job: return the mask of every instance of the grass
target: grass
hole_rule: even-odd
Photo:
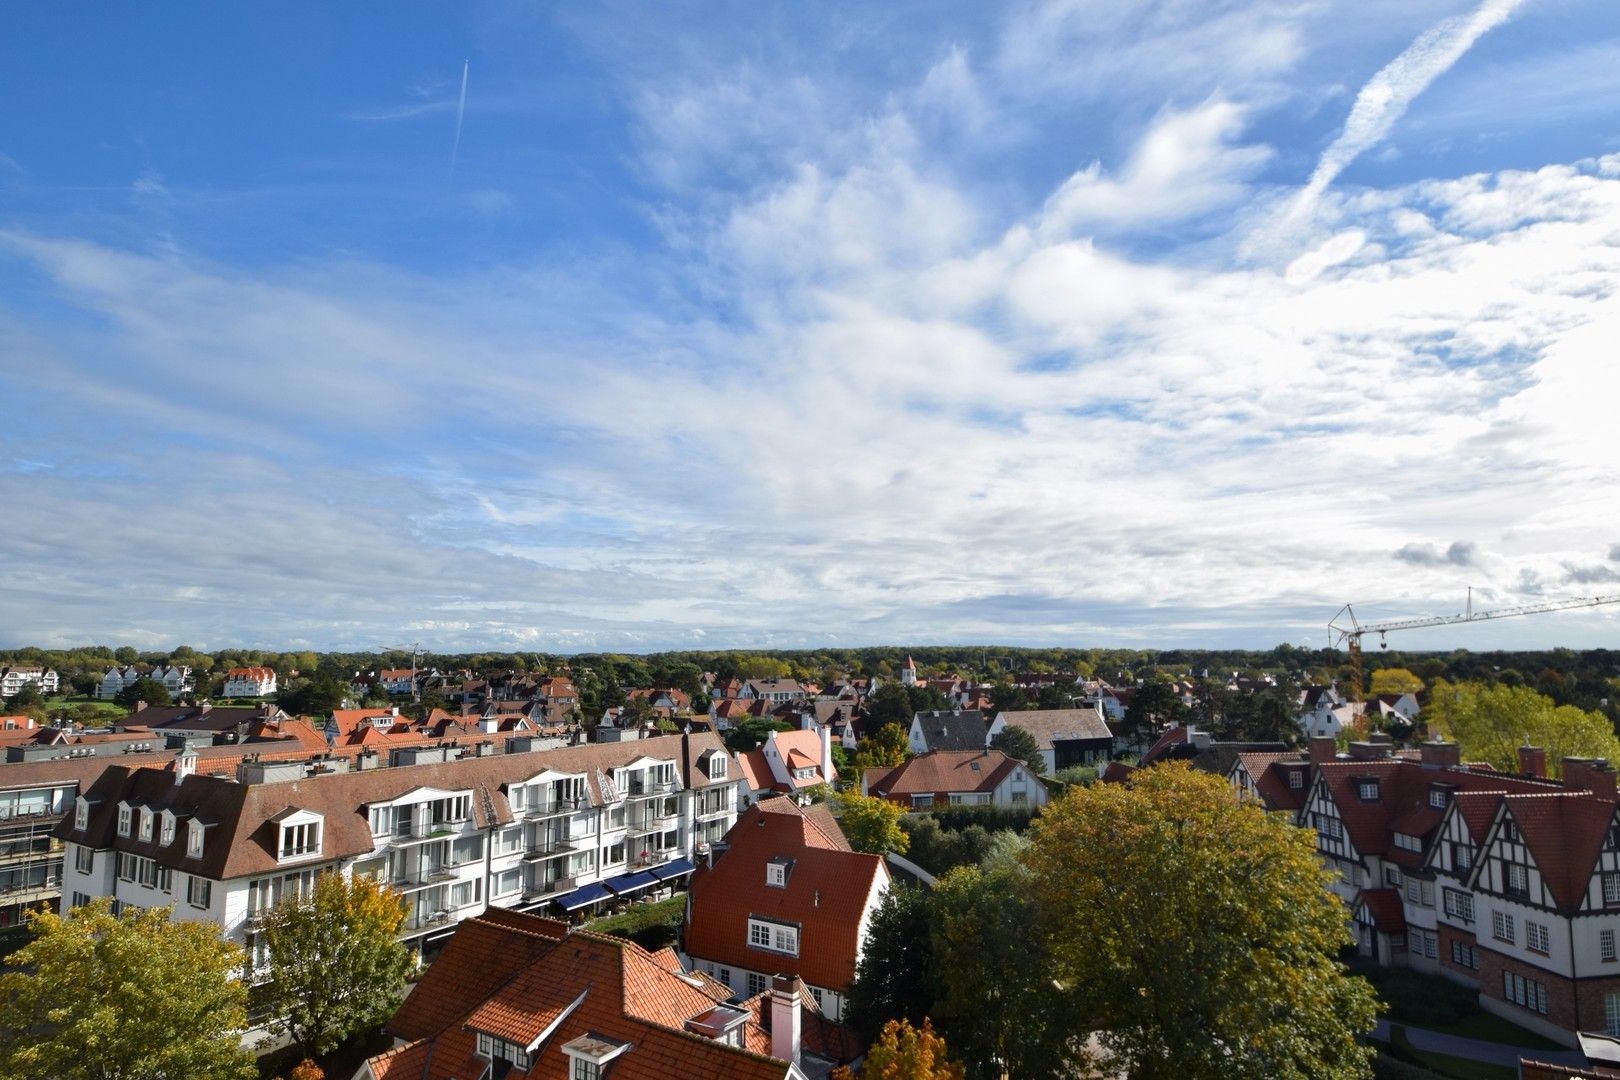
[[[1562,1049],[1559,1045],[1519,1026],[1485,1012],[1479,1007],[1475,991],[1443,977],[1400,968],[1386,968],[1358,965],[1355,973],[1365,976],[1388,1007],[1387,1019],[1393,1023],[1456,1036],[1529,1049],[1551,1050]]]
[[[1492,1064],[1414,1049],[1410,1052],[1426,1067],[1445,1076],[1461,1080],[1517,1080],[1518,1070],[1512,1067]]]
[[[683,893],[654,903],[635,903],[625,912],[596,919],[585,924],[585,928],[629,939],[651,951],[674,944],[685,911],[686,897]]]
[[[1529,1049],[1542,1050],[1560,1050],[1564,1047],[1535,1033],[1498,1017],[1482,1011],[1465,1017],[1453,1024],[1442,1027],[1425,1028],[1448,1034]]]

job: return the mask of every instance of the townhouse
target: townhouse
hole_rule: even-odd
[[[552,919],[493,909],[462,923],[387,1026],[396,1048],[367,1060],[355,1080],[444,1080],[499,1077],[512,1080],[810,1080],[859,1058],[855,1033],[822,1017],[798,980],[780,979],[755,997],[740,1001],[712,979],[683,972],[672,950],[650,953],[630,941],[574,928]]]
[[[975,751],[935,751],[918,755],[893,768],[867,768],[862,775],[862,794],[883,798],[917,810],[945,804],[1043,806],[1048,800],[1047,788],[1024,763],[992,748]]]
[[[273,695],[277,692],[277,677],[274,669],[264,666],[234,667],[226,671],[221,695],[228,698],[247,697],[265,697]]]
[[[999,717],[995,723],[981,710],[929,710],[915,713],[908,731],[908,744],[913,755],[939,750],[962,751],[980,749],[987,746],[993,735],[999,732],[1002,721]]]
[[[36,686],[42,695],[47,696],[57,693],[59,686],[59,677],[57,671],[40,667],[31,667],[9,666],[0,669],[0,699],[8,699],[18,694],[25,686],[32,685]]]
[[[1565,758],[1562,782],[1547,778],[1544,750],[1522,747],[1517,775],[1462,763],[1455,744],[1425,743],[1415,755],[1396,756],[1387,742],[1353,743],[1348,756],[1337,756],[1331,739],[1316,738],[1308,755],[1241,755],[1229,774],[1235,785],[1316,832],[1318,854],[1337,874],[1331,888],[1346,904],[1360,952],[1377,962],[1440,974],[1477,989],[1482,1008],[1567,1045],[1575,1046],[1577,1031],[1620,1033],[1620,827],[1614,770],[1604,761]]]
[[[736,819],[739,774],[736,762],[713,734],[677,736],[498,755],[491,744],[459,760],[448,743],[417,758],[425,763],[366,768],[363,758],[280,763],[244,762],[234,780],[198,774],[196,751],[181,750],[166,769],[111,766],[79,797],[53,834],[66,845],[62,892],[74,906],[99,896],[144,907],[174,904],[177,918],[214,922],[260,963],[263,945],[257,932],[266,913],[285,896],[307,891],[321,871],[357,874],[390,883],[404,893],[408,916],[400,937],[414,947],[447,934],[457,921],[490,906],[573,912],[663,888],[685,876]]]
[[[825,803],[802,809],[790,798],[771,798],[751,806],[692,878],[682,939],[688,967],[751,999],[761,993],[780,975],[802,979],[820,1011],[833,1020],[841,1020],[871,919],[892,881],[882,857],[853,851]]]

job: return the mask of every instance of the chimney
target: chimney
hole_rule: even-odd
[[[833,773],[833,766],[831,748],[831,736],[830,725],[819,725],[819,731],[821,750],[821,765],[822,781],[832,783]]]
[[[1420,745],[1421,763],[1428,766],[1454,768],[1460,766],[1460,748],[1458,744],[1437,739]]]
[[[185,778],[193,774],[196,770],[198,756],[188,747],[181,750],[175,759],[174,773],[176,786],[182,783]]]
[[[1573,789],[1587,789],[1599,796],[1610,799],[1616,799],[1616,778],[1614,770],[1606,759],[1564,757],[1563,762],[1563,777],[1566,787]]]
[[[770,1016],[771,1056],[776,1059],[797,1064],[800,1058],[801,1026],[800,996],[795,977],[776,975],[770,993]]]
[[[1546,752],[1544,748],[1526,745],[1518,748],[1517,752],[1520,772],[1526,775],[1536,777],[1546,777]]]
[[[1337,754],[1337,746],[1336,739],[1331,736],[1312,736],[1309,741],[1309,760],[1313,766],[1317,766],[1335,761]]]
[[[1381,760],[1390,757],[1391,744],[1366,741],[1356,741],[1349,744],[1349,751],[1351,758],[1358,760]]]

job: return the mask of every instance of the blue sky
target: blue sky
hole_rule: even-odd
[[[329,6],[32,6],[0,15],[0,394],[8,407],[0,436],[0,642],[356,646],[418,638],[434,648],[626,649],[970,641],[1152,646],[1322,643],[1324,622],[1347,599],[1372,616],[1455,610],[1470,585],[1484,604],[1620,590],[1620,452],[1611,434],[1620,381],[1620,12],[1610,0],[1030,1],[1010,4]],[[1612,645],[1620,619],[1602,610],[1411,636],[1411,646]]]

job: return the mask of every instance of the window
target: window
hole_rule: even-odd
[[[1511,944],[1516,942],[1514,916],[1500,911],[1493,911],[1492,918],[1493,937],[1497,940]]]
[[[77,908],[89,904],[92,898],[87,894],[80,892],[74,892],[71,899],[71,908]]]
[[[1615,905],[1620,904],[1620,873],[1604,873],[1603,878],[1603,896],[1605,905]]]
[[[521,885],[522,877],[522,868],[513,868],[495,876],[492,891],[493,896],[506,896],[517,892]]]
[[[1448,888],[1443,890],[1444,908],[1446,915],[1467,922],[1472,922],[1474,918],[1473,898],[1471,894],[1454,889]]]
[[[121,804],[118,809],[117,834],[122,837],[127,837],[131,834],[132,808],[127,805]]]
[[[187,855],[194,858],[200,858],[203,853],[204,826],[195,821],[188,823],[188,834]]]
[[[1427,881],[1422,881],[1420,890],[1421,894],[1420,903],[1422,907],[1433,908],[1435,904],[1434,886],[1433,882]]]
[[[1419,837],[1408,834],[1396,832],[1394,835],[1395,847],[1412,852],[1422,852],[1422,843]]]
[[[524,1048],[513,1043],[479,1032],[476,1038],[477,1053],[486,1058],[508,1062],[517,1070],[527,1071],[530,1057]]]
[[[785,887],[790,864],[789,860],[773,860],[766,865],[766,885],[774,887]]]
[[[1454,843],[1453,848],[1453,857],[1455,866],[1459,872],[1464,873],[1471,869],[1472,861],[1472,852],[1470,847],[1463,843]]]
[[[94,852],[91,848],[81,845],[75,845],[75,868],[77,872],[85,874],[91,873],[93,869]]]
[[[141,807],[139,818],[138,838],[142,841],[151,842],[153,829],[153,815],[149,808]]]
[[[1477,967],[1475,952],[1473,947],[1461,941],[1453,940],[1451,944],[1451,954],[1453,963],[1463,967],[1473,969]]]
[[[1397,888],[1401,887],[1402,881],[1402,877],[1400,869],[1394,866],[1384,866],[1384,882],[1387,887]]]
[[[1528,894],[1528,879],[1527,868],[1521,864],[1507,863],[1506,868],[1506,889],[1508,893],[1522,896]]]
[[[1429,804],[1431,808],[1440,809],[1444,809],[1447,804],[1447,793],[1442,789],[1437,789],[1430,790],[1429,797]]]
[[[318,853],[320,849],[320,822],[309,822],[301,824],[283,826],[281,835],[280,858],[285,859]]]
[[[799,952],[798,927],[750,918],[748,922],[748,944],[753,947],[797,956]]]
[[[165,811],[162,816],[160,835],[160,841],[163,846],[168,846],[172,844],[175,836],[176,820],[174,815],[170,811]]]
[[[1599,944],[1600,960],[1607,962],[1613,962],[1617,959],[1615,930],[1610,929],[1599,931]]]
[[[727,776],[727,761],[725,755],[717,753],[710,758],[708,765],[708,776],[710,780],[723,779]]]
[[[1338,818],[1318,813],[1313,815],[1313,822],[1319,834],[1329,839],[1338,840],[1342,835],[1342,827]]]
[[[576,1057],[572,1059],[572,1071],[570,1075],[570,1080],[599,1080],[601,1074],[599,1063]]]
[[[911,803],[914,808],[931,807],[933,802],[933,794],[913,794],[911,797]]]
[[[371,829],[374,835],[386,835],[392,831],[394,818],[394,808],[390,806],[377,806],[370,809],[370,821]]]
[[[209,907],[211,902],[211,882],[207,879],[194,875],[190,875],[188,880],[187,893],[187,901],[192,906],[205,909]]]
[[[1290,789],[1297,790],[1303,788],[1304,782],[1304,775],[1302,771],[1298,770],[1290,770],[1288,773],[1288,781]]]
[[[1550,941],[1549,928],[1544,924],[1527,920],[1525,925],[1526,935],[1526,949],[1546,956],[1550,950]]]
[[[752,997],[764,992],[768,986],[767,978],[759,973],[748,972],[746,981],[747,987],[747,996]]]
[[[1604,995],[1606,1033],[1611,1036],[1620,1037],[1620,993],[1611,992]]]
[[[75,828],[80,831],[84,831],[88,826],[89,805],[87,801],[81,799],[77,801],[75,808]]]
[[[601,865],[605,867],[621,864],[625,861],[625,844],[622,840],[601,849]]]
[[[717,977],[719,982],[729,988],[732,986],[732,973],[730,968],[726,967],[719,967],[717,971]]]
[[[1504,996],[1507,1001],[1534,1012],[1545,1015],[1548,1011],[1548,1000],[1544,984],[1524,977],[1511,971],[1504,971]]]
[[[1379,797],[1379,781],[1375,780],[1362,780],[1357,782],[1357,788],[1358,798],[1364,801],[1377,801]]]

